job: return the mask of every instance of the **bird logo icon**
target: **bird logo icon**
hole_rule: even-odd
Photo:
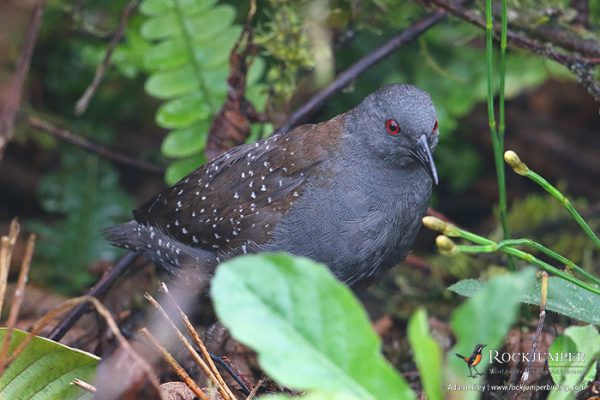
[[[467,365],[469,369],[469,377],[475,378],[484,374],[479,372],[476,367],[481,361],[482,357],[481,353],[483,349],[487,345],[483,344],[477,344],[474,349],[470,356],[466,357],[460,354],[455,353],[457,357],[461,358]],[[476,372],[473,375],[473,369]]]

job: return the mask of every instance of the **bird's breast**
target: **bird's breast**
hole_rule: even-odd
[[[342,280],[353,283],[371,275],[381,268],[387,268],[400,261],[410,249],[420,225],[420,220],[426,209],[431,191],[431,183],[425,171],[418,172],[413,176],[407,172],[394,175],[385,170],[374,176],[368,176],[356,169],[344,165],[331,167],[307,183],[302,195],[287,212],[273,232],[273,239],[266,249],[281,249],[325,263]]]

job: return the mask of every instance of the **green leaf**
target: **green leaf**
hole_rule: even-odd
[[[58,343],[41,337],[35,337],[14,362],[6,369],[0,378],[0,398],[5,399],[55,399],[91,399],[93,395],[71,384],[75,377],[92,384],[99,360],[96,356]],[[25,338],[29,334],[19,330],[14,330],[9,349],[11,353]],[[0,328],[0,343],[4,342],[7,328]]]
[[[165,173],[165,180],[167,184],[172,185],[179,181],[182,178],[197,168],[205,162],[205,159],[203,155],[196,155],[196,156],[176,161],[169,165]]]
[[[232,49],[242,31],[242,26],[234,26],[209,41],[202,41],[199,43],[195,43],[197,46],[194,51],[195,51],[196,60],[204,67],[209,68],[214,68],[221,66],[228,68],[228,63],[230,55],[230,51],[224,51],[224,49]]]
[[[194,40],[208,40],[225,31],[229,28],[235,17],[235,9],[229,5],[220,5],[213,8],[209,11],[205,13],[200,13],[185,19],[185,24],[187,29],[193,36]]]
[[[161,150],[164,155],[168,157],[177,158],[187,157],[199,153],[204,149],[206,137],[208,133],[209,125],[209,121],[202,121],[182,129],[171,131],[165,139],[162,144]]]
[[[186,51],[185,44],[179,36],[171,39],[165,40],[153,46],[151,46],[144,56],[144,64],[146,68],[152,71],[159,71],[172,69],[180,67],[189,61],[189,57]]]
[[[181,36],[181,28],[178,22],[177,13],[170,11],[151,18],[144,22],[140,31],[142,37],[149,41],[161,39],[165,39],[170,37]]]
[[[409,342],[414,353],[414,359],[419,371],[423,389],[429,400],[443,399],[441,390],[442,374],[442,351],[439,345],[430,335],[426,311],[423,309],[419,309],[414,313],[409,322],[407,331]]]
[[[208,119],[211,115],[211,111],[209,106],[201,93],[195,93],[188,96],[178,98],[165,103],[157,110],[156,121],[159,126],[172,129],[185,127],[199,121]]]
[[[186,13],[194,13],[202,11],[214,5],[217,0],[204,0],[200,1],[196,0],[144,0],[140,6],[140,12],[149,16],[160,15],[165,13],[174,9],[177,5],[186,11]]]
[[[218,316],[236,338],[257,351],[259,362],[264,371],[281,384],[297,390],[315,390],[346,393],[362,399],[395,399],[414,398],[414,394],[402,377],[395,372],[381,354],[381,342],[372,329],[367,315],[349,289],[335,279],[325,266],[307,259],[282,253],[245,255],[226,262],[219,266],[211,287],[212,296]]]
[[[485,344],[487,349],[495,349],[501,345],[504,337],[516,319],[520,301],[524,293],[534,286],[535,278],[535,270],[531,267],[520,272],[508,274],[496,277],[489,281],[467,301],[460,306],[453,314],[451,320],[451,325],[457,338],[457,343],[448,355],[448,361],[451,368],[450,383],[474,382],[468,376],[468,369],[464,361],[455,356],[455,352],[468,356],[476,344]],[[483,372],[489,364],[489,358],[485,351],[478,371]],[[465,398],[474,398],[478,395],[474,392],[465,392]]]
[[[549,355],[548,360],[549,367],[554,383],[567,387],[575,385],[580,382],[584,384],[593,379],[596,373],[596,367],[595,362],[600,356],[600,335],[597,330],[592,324],[587,326],[571,327],[567,328],[562,335],[558,336],[548,350]],[[576,391],[553,391],[547,399],[554,400],[572,399],[575,395]]]
[[[548,281],[548,292],[546,309],[586,322],[594,324],[600,324],[600,297],[558,277],[550,277]],[[482,282],[474,280],[463,280],[453,285],[449,289],[461,295],[469,297],[480,290],[483,286]],[[540,282],[536,282],[536,284],[522,295],[520,301],[528,304],[539,305],[540,301]]]
[[[156,72],[150,76],[145,85],[145,90],[150,94],[158,98],[167,99],[179,96],[190,94],[194,92],[198,89],[198,81],[194,72],[192,65],[187,64],[183,66],[175,69]]]

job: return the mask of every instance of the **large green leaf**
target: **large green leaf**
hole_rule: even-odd
[[[593,379],[596,373],[596,362],[600,356],[600,335],[595,327],[591,325],[577,327],[570,327],[565,330],[563,334],[556,338],[548,350],[549,355],[548,360],[549,367],[554,383],[564,387],[569,388],[580,383],[585,384]],[[553,391],[548,398],[550,400],[556,400],[573,399],[577,391],[571,390],[566,391]]]
[[[295,257],[282,253],[266,254],[245,255],[224,263],[219,267],[212,283],[211,292],[218,316],[236,338],[257,351],[261,367],[280,384],[299,390],[317,390],[348,394],[363,399],[397,399],[414,398],[414,394],[401,376],[396,373],[381,354],[381,342],[372,329],[367,315],[349,289],[335,279],[325,266],[303,258]]]
[[[548,292],[546,309],[586,322],[594,324],[600,324],[600,296],[589,292],[558,277],[550,277],[548,281]],[[483,288],[484,283],[476,280],[463,280],[449,287],[449,289],[461,295],[469,297],[476,293]],[[540,301],[540,282],[536,282],[534,286],[522,294],[520,301],[528,304],[539,305]]]
[[[50,400],[59,399],[63,400],[74,399],[91,399],[93,395],[71,384],[73,380],[77,378],[92,384],[99,358],[91,354],[65,346],[56,342],[40,337],[35,337],[20,355],[4,372],[0,378],[0,398],[15,400],[23,399]],[[9,348],[11,352],[21,343],[28,333],[15,329]],[[0,328],[0,344],[4,342],[6,328]]]
[[[424,309],[420,309],[414,313],[409,322],[407,331],[408,335],[408,339],[414,354],[414,359],[419,371],[423,389],[429,400],[435,400],[443,398],[441,390],[442,374],[442,350],[435,340],[431,337],[426,313]]]
[[[524,293],[534,286],[535,278],[535,270],[531,267],[520,272],[503,275],[493,278],[488,282],[467,301],[460,306],[453,314],[451,320],[451,325],[457,338],[457,343],[447,356],[450,367],[448,382],[454,384],[476,383],[481,377],[474,379],[468,377],[469,370],[463,359],[456,357],[455,352],[468,357],[476,345],[481,344],[486,345],[478,371],[483,373],[489,364],[489,358],[487,350],[497,349],[501,345],[506,334],[517,318],[520,301]],[[463,392],[465,399],[477,398],[478,394],[474,392]]]

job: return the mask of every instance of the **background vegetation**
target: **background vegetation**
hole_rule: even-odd
[[[492,111],[499,130],[506,130],[503,149],[515,149],[528,166],[558,187],[598,233],[600,131],[598,82],[600,1],[563,0],[488,2],[401,2],[389,0],[339,1],[299,1],[273,0],[258,2],[253,19],[250,2],[209,0],[75,1],[52,0],[46,3],[9,1],[0,6],[0,89],[0,152],[0,228],[6,233],[11,219],[18,215],[26,231],[38,234],[29,287],[18,326],[28,330],[32,322],[60,299],[85,292],[123,253],[109,245],[98,233],[101,228],[127,220],[134,207],[232,144],[258,139],[296,119],[298,111],[360,59],[374,60],[376,49],[403,32],[412,39],[393,48],[389,56],[357,73],[301,117],[303,122],[322,121],[347,110],[385,82],[408,82],[429,91],[437,108],[441,134],[435,156],[441,180],[432,200],[433,212],[496,245],[506,238],[499,221],[496,162],[503,148],[493,149],[489,125]],[[278,356],[264,353],[256,338],[237,334],[236,316],[227,317],[228,308],[238,309],[253,298],[214,300],[220,316],[236,337],[260,354],[260,367],[279,383],[297,390],[312,390],[314,398],[335,398],[337,391],[362,398],[384,398],[385,388],[408,397],[424,392],[432,399],[453,394],[439,389],[441,384],[479,383],[498,384],[522,382],[520,376],[488,374],[473,381],[454,352],[469,353],[477,342],[510,353],[553,348],[583,351],[584,344],[596,343],[600,297],[557,278],[549,278],[546,321],[537,334],[541,285],[529,260],[510,263],[505,255],[461,241],[451,257],[437,254],[433,232],[424,229],[409,259],[359,296],[382,342],[386,362],[374,355],[371,369],[388,378],[386,386],[357,373],[337,386],[320,385],[316,376],[300,376],[265,360]],[[507,221],[512,238],[528,237],[557,252],[590,274],[600,275],[598,249],[557,201],[538,185],[506,169]],[[153,270],[139,265],[104,300],[124,329],[137,329],[144,314],[143,292],[155,290]],[[227,79],[245,77],[245,97],[254,108],[243,115],[250,129],[240,137],[221,116],[222,105],[240,106],[240,86],[228,100]],[[364,339],[375,349],[380,345],[350,293],[316,273],[304,279],[324,279],[366,326],[344,339],[351,344]],[[68,343],[104,355],[110,353],[93,320],[86,321]],[[262,376],[253,354],[226,346],[222,349],[252,385]],[[535,365],[546,372],[527,382],[583,384],[594,377],[593,363],[572,382],[552,365]],[[502,4],[506,4],[508,51],[503,68],[500,41],[486,41],[485,14],[496,22],[486,38],[501,37]],[[196,327],[203,332],[214,319],[210,299],[204,299],[194,312]],[[19,87],[16,71],[24,71],[18,57],[27,43],[35,44],[30,67]],[[565,263],[538,249],[528,250],[542,261],[565,270]],[[38,37],[27,36],[33,9],[41,10]],[[300,352],[299,344],[273,327],[273,338]],[[522,393],[525,398],[560,397],[545,390]],[[514,392],[488,390],[483,396],[514,396]],[[227,292],[244,276],[217,285]],[[598,345],[584,348],[591,360],[598,357]],[[13,263],[17,266],[25,250],[17,246]],[[506,371],[525,368],[518,364],[501,366]],[[311,360],[296,360],[292,372]],[[333,308],[339,297],[324,299]],[[277,391],[265,383],[262,392]],[[430,21],[426,29],[419,30],[423,20]],[[357,358],[366,360],[357,345]],[[9,111],[16,100],[18,113]],[[270,260],[246,261],[263,265]],[[573,276],[569,263],[564,274]],[[507,105],[497,94],[504,91]],[[230,58],[237,43],[237,57]]]

